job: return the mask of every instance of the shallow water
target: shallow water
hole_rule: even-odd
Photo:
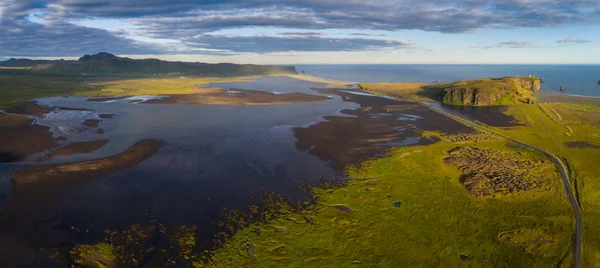
[[[330,116],[359,118],[351,113],[342,114],[340,110],[361,108],[353,99],[374,99],[380,110],[364,113],[365,118],[389,118],[400,127],[387,131],[398,136],[398,140],[374,144],[383,148],[416,144],[420,140],[408,131],[407,135],[399,132],[412,129],[415,122],[426,124],[427,117],[409,113],[395,114],[383,113],[382,106],[402,104],[376,96],[350,94],[344,102],[341,97],[331,92],[329,100],[314,102],[279,105],[187,105],[131,103],[132,99],[121,99],[102,102],[89,102],[81,97],[62,97],[38,99],[39,103],[64,108],[38,120],[39,124],[50,126],[55,136],[67,138],[64,143],[100,140],[109,140],[103,148],[88,154],[55,156],[43,164],[0,164],[0,201],[4,215],[18,215],[3,224],[15,229],[0,231],[0,235],[18,231],[43,239],[48,243],[60,243],[63,236],[54,239],[45,233],[51,230],[70,231],[70,225],[90,231],[77,239],[76,243],[96,243],[103,237],[105,229],[125,229],[136,223],[147,224],[152,221],[169,226],[194,224],[199,227],[199,237],[209,240],[217,222],[222,217],[222,208],[242,208],[248,205],[253,197],[259,197],[270,191],[276,191],[292,202],[309,200],[310,196],[300,186],[317,184],[323,179],[341,178],[330,159],[310,152],[316,145],[328,147],[330,139],[315,143],[305,141],[307,148],[299,149],[298,127],[307,127],[324,121],[323,117]],[[118,171],[97,179],[81,178],[80,181],[38,189],[34,188],[20,194],[13,194],[9,176],[13,171],[31,166],[67,163],[102,158],[123,152],[137,141],[148,138],[165,140],[168,144],[154,155],[132,168]],[[298,92],[309,94],[320,94],[310,88],[318,88],[326,85],[281,77],[267,77],[248,83],[215,83],[212,87],[252,89],[283,93]],[[97,128],[83,127],[82,122],[87,119],[101,119],[100,114],[116,114],[114,118],[102,119]],[[311,138],[318,139],[329,134],[333,142],[348,132],[318,133]],[[344,149],[356,154],[346,143],[337,154]],[[382,151],[366,147],[365,153]],[[29,240],[28,244],[35,245],[38,241]],[[96,129],[102,129],[104,134],[95,133]],[[359,124],[359,130],[369,131]]]
[[[449,105],[435,102],[425,102],[426,105],[439,109],[451,114],[473,121],[478,121],[491,126],[500,127],[511,127],[519,124],[515,118],[504,113],[509,108],[505,106],[485,106],[481,107]]]
[[[251,197],[259,197],[269,191],[276,191],[292,201],[308,201],[309,195],[300,189],[299,185],[316,185],[321,178],[332,179],[341,177],[329,164],[310,154],[298,150],[292,128],[306,126],[323,121],[323,116],[342,115],[339,110],[359,108],[358,104],[342,101],[340,97],[334,96],[328,101],[280,105],[180,105],[131,103],[131,98],[104,102],[87,102],[81,97],[40,98],[39,103],[60,107],[89,109],[94,111],[60,110],[40,119],[37,123],[51,127],[55,137],[62,136],[68,139],[63,143],[108,139],[106,146],[92,153],[72,156],[56,156],[42,165],[81,161],[106,157],[122,152],[141,139],[152,138],[165,140],[168,144],[154,155],[133,168],[119,171],[99,179],[89,180],[85,178],[77,185],[54,185],[65,189],[57,196],[33,195],[19,201],[11,200],[10,174],[17,169],[41,164],[0,164],[0,199],[3,210],[22,211],[35,220],[40,220],[57,215],[61,226],[78,226],[92,229],[91,233],[102,235],[104,229],[125,228],[135,223],[153,220],[169,225],[195,224],[201,228],[211,226],[220,218],[222,208],[240,208],[250,203]],[[271,77],[257,80],[253,83],[217,84],[212,86],[316,94],[310,87],[321,87],[325,85],[284,78]],[[103,114],[116,114],[115,118],[102,120],[97,128],[86,129],[81,123],[86,119],[98,119]],[[94,133],[95,129],[104,129],[104,134]],[[23,222],[24,227],[32,222]],[[36,210],[29,209],[35,204]]]

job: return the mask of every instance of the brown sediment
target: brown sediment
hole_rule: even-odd
[[[89,119],[85,120],[83,124],[87,127],[97,127],[101,121],[102,120],[94,119]]]
[[[42,126],[33,124],[34,120],[22,115],[13,115],[0,112],[0,162],[15,162],[22,161],[28,155],[55,147],[56,143],[53,137],[49,127]]]
[[[94,110],[83,108],[79,108],[63,107],[55,107],[61,110],[70,111],[92,111]]]
[[[544,177],[542,172],[553,167],[553,165],[543,160],[530,160],[525,158],[521,153],[515,152],[510,152],[494,149],[471,147],[467,147],[458,147],[453,149],[448,152],[450,156],[445,159],[445,163],[456,166],[461,172],[460,183],[472,194],[476,196],[487,196],[497,194],[503,194],[529,190],[546,186],[549,179]]]
[[[25,101],[11,106],[7,109],[5,110],[6,112],[14,114],[29,115],[37,117],[41,117],[46,114],[52,112],[54,109],[51,107],[49,107],[38,105],[36,101]]]
[[[38,183],[59,183],[66,180],[75,180],[83,178],[89,179],[109,174],[118,170],[132,167],[148,158],[157,152],[161,147],[165,145],[164,141],[152,139],[146,139],[136,143],[124,152],[113,156],[102,159],[81,162],[61,165],[56,165],[31,168],[16,171],[11,176],[11,180],[14,186],[20,187]]]
[[[567,142],[563,144],[568,148],[585,148],[600,149],[600,145],[595,145],[590,143],[586,141],[579,141],[575,142]]]
[[[228,92],[238,92],[236,93],[227,93],[227,90],[220,88],[205,88],[201,93],[170,95],[160,99],[154,99],[143,102],[144,103],[175,104],[201,104],[224,105],[256,105],[279,104],[287,104],[304,102],[308,102],[328,100],[330,98],[323,96],[311,95],[300,93],[276,94],[264,91],[239,89],[232,89]]]
[[[117,96],[115,97],[93,97],[86,99],[86,101],[91,102],[104,102],[109,101],[126,99],[133,96]]]
[[[103,147],[108,141],[106,140],[96,140],[98,141],[78,142],[74,142],[69,144],[65,146],[54,149],[48,154],[44,156],[38,158],[32,161],[41,162],[46,161],[50,159],[55,156],[61,156],[83,154],[90,153],[95,151]]]
[[[323,94],[333,94],[341,96],[343,100],[360,104],[361,108],[353,110],[343,110],[342,113],[354,117],[327,116],[325,121],[306,128],[295,128],[294,132],[298,140],[296,147],[302,151],[307,151],[325,161],[331,161],[335,169],[342,170],[347,164],[356,164],[386,152],[391,146],[410,145],[410,143],[401,143],[411,137],[416,144],[430,144],[438,140],[422,138],[415,141],[416,137],[420,136],[423,130],[439,131],[443,133],[469,133],[473,130],[433,111],[426,107],[415,102],[402,101],[375,96],[366,96],[353,94],[332,88],[314,89]]]
[[[111,119],[115,117],[117,115],[115,114],[100,114],[99,117],[103,119]]]

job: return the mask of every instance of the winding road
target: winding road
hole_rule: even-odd
[[[425,103],[419,102],[421,104],[426,106],[432,110],[470,127],[488,132],[542,153],[551,159],[556,165],[560,172],[564,189],[573,210],[575,221],[574,241],[573,258],[574,263],[573,268],[579,268],[581,261],[582,237],[582,219],[579,205],[570,183],[569,174],[567,167],[562,160],[553,154],[539,147],[522,142],[501,133],[497,132],[470,120],[457,116]]]

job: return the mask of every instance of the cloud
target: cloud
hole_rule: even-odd
[[[496,45],[498,47],[517,48],[521,48],[532,47],[533,45],[531,42],[527,41],[504,41],[506,42],[501,42]]]
[[[161,54],[166,52],[159,48],[118,37],[106,31],[97,29],[76,26],[66,23],[53,23],[46,25],[39,24],[27,21],[17,21],[10,24],[3,24],[0,28],[0,56],[74,56],[93,53],[100,51],[110,51],[119,54]]]
[[[201,46],[210,49],[221,49],[227,51],[254,53],[289,52],[292,51],[353,51],[376,50],[405,49],[415,49],[415,42],[404,40],[384,40],[361,38],[331,38],[312,35],[286,36],[240,36],[208,35],[209,34],[186,39],[185,42],[189,47],[197,47]]]
[[[581,44],[590,43],[593,41],[580,39],[572,38],[568,38],[564,39],[555,41],[560,44]]]
[[[341,51],[389,48],[382,41],[356,37],[388,37],[380,34],[370,34],[370,30],[387,31],[418,30],[448,33],[465,33],[487,28],[553,27],[577,23],[600,23],[600,0],[467,0],[463,1],[437,0],[428,1],[416,0],[248,0],[77,0],[3,0],[0,4],[0,35],[2,48],[0,55],[36,55],[47,53],[51,56],[79,53],[83,51],[107,49],[119,54],[116,50],[125,51],[129,54],[146,54],[152,51],[168,53],[190,50],[196,53],[212,53],[216,51],[268,53],[268,47],[276,51],[315,51],[320,48],[330,52],[334,47],[326,44],[333,42],[341,43]],[[215,35],[216,31],[231,29],[250,32],[258,27],[267,28],[286,28],[291,30],[269,36],[224,37]],[[334,38],[319,32],[328,29],[358,31]],[[96,28],[86,27],[83,23],[92,20],[100,20],[113,23],[98,24]],[[513,48],[527,47],[527,44],[505,43],[497,46]],[[295,44],[286,37],[313,37],[300,40]],[[114,23],[128,25],[128,29],[114,29]],[[229,44],[227,40],[246,44],[251,47]],[[164,39],[176,45],[164,46]],[[206,41],[199,41],[190,37],[203,37]],[[309,40],[316,42],[313,48],[308,45]],[[38,43],[27,43],[34,39]]]
[[[535,46],[532,42],[528,41],[504,41],[494,44],[488,44],[471,46],[470,48],[484,49],[501,48],[528,48],[535,47]]]
[[[350,33],[351,36],[369,36],[373,37],[378,36],[387,36],[384,34],[377,34],[361,33]]]
[[[45,4],[61,7],[65,14],[76,16],[138,18],[165,18],[180,19],[197,22],[197,27],[217,28],[247,26],[275,26],[288,25],[290,19],[299,27],[311,29],[341,28],[346,29],[381,29],[388,30],[411,29],[446,32],[465,32],[481,28],[498,27],[546,27],[575,22],[586,22],[596,19],[593,10],[600,8],[600,2],[593,0],[477,0],[459,1],[437,0],[430,1],[412,0],[399,1],[391,0],[289,0],[282,1],[264,0],[206,0],[202,1],[190,0],[131,0],[127,1],[117,0],[50,0],[44,1],[24,0],[23,8]],[[242,19],[252,17],[257,20]],[[300,16],[305,19],[299,21]]]
[[[282,32],[284,33],[279,33],[279,35],[288,36],[321,36],[322,34],[323,33],[315,32]]]

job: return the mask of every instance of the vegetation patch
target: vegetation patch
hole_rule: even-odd
[[[496,137],[487,133],[477,132],[475,133],[464,133],[446,134],[442,135],[442,137],[453,143],[475,142],[493,141],[498,139]]]
[[[117,252],[114,246],[110,244],[106,243],[99,243],[94,245],[79,245],[72,249],[70,253],[71,258],[76,265],[83,267],[96,267],[101,268],[110,267],[114,267]]]
[[[480,148],[470,146],[454,148],[448,152],[450,156],[445,159],[445,163],[456,166],[461,171],[460,182],[470,193],[476,196],[488,196],[498,194],[504,194],[535,189],[543,187],[547,184],[549,179],[546,175],[548,170],[553,170],[553,165],[547,160],[533,160],[525,158],[520,152],[508,152],[496,149]]]
[[[314,205],[297,212],[291,211],[262,223],[253,223],[240,230],[221,248],[213,252],[208,267],[349,267],[455,267],[463,266],[482,267],[504,266],[515,267],[546,267],[559,266],[564,256],[570,252],[571,228],[572,221],[568,203],[562,196],[560,181],[553,169],[550,173],[547,191],[525,191],[490,199],[472,198],[456,180],[461,175],[456,169],[444,164],[445,153],[454,146],[445,140],[432,145],[397,148],[384,158],[363,162],[361,166],[348,169],[348,175],[363,179],[350,180],[346,186],[330,189],[317,187],[312,190],[317,201]],[[507,242],[499,240],[499,234],[516,230],[538,228],[544,229],[544,240],[552,241],[551,245],[542,244],[539,249],[542,254],[531,251],[526,253],[514,234]],[[502,141],[488,141],[476,145],[492,148],[505,148]],[[524,151],[522,158],[541,159],[538,155]],[[287,230],[280,233],[275,226]],[[340,211],[334,206],[345,206]],[[506,151],[518,152],[507,147]]]
[[[554,255],[559,247],[556,243],[555,238],[549,235],[542,229],[520,229],[518,230],[508,231],[500,233],[498,236],[499,241],[508,244],[523,248],[527,253],[542,255],[546,256],[550,256]]]

